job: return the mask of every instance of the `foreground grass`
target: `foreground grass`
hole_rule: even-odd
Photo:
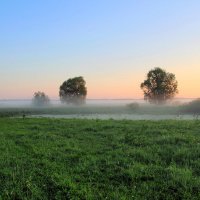
[[[38,119],[0,118],[0,199],[125,199],[200,199],[200,121],[126,121],[102,120],[58,119]]]

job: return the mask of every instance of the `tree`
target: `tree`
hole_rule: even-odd
[[[50,101],[48,96],[43,92],[37,91],[39,92],[35,92],[33,98],[32,103],[33,101],[33,105],[38,106],[44,106],[49,105]]]
[[[68,79],[69,80],[62,82],[64,83],[60,86],[60,90],[59,93],[60,99],[62,103],[70,103],[80,105],[80,104],[84,104],[85,102],[86,97],[87,93],[86,83],[83,77],[81,75],[80,77],[76,77]]]
[[[151,103],[160,104],[166,103],[166,101],[172,99],[178,91],[177,88],[178,84],[177,82],[174,74],[166,72],[166,71],[158,67],[149,71],[147,75],[147,79],[142,83],[141,82],[141,86],[140,86],[143,91],[144,95],[144,99],[147,100]]]

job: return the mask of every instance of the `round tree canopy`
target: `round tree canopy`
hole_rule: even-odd
[[[86,102],[85,101],[87,93],[86,83],[83,77],[79,76],[81,77],[76,77],[68,79],[68,80],[63,82],[63,83],[60,87],[59,95],[61,100],[61,102],[66,103],[78,104],[82,104]]]
[[[173,98],[178,91],[177,88],[178,84],[175,78],[175,75],[171,73],[169,73],[162,69],[158,67],[151,70],[149,71],[147,75],[147,79],[142,83],[141,84],[141,88],[143,91],[144,95],[144,99],[149,101],[150,103],[161,104],[165,103],[168,100]]]

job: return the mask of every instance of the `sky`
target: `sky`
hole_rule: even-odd
[[[36,0],[32,1],[22,0],[0,0],[0,99],[23,99],[32,98],[34,92],[43,91],[51,98],[58,98],[59,87],[66,79],[78,76],[84,76],[88,92],[87,98],[109,98],[144,98],[140,86],[149,70],[156,67],[160,67],[176,75],[179,91],[178,98],[196,98],[200,96],[200,0],[194,0],[95,0]]]

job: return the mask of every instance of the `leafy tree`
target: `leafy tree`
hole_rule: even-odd
[[[33,101],[33,105],[38,106],[44,106],[49,105],[50,101],[48,96],[43,92],[37,91],[39,92],[35,92],[33,98],[32,103]]]
[[[85,102],[86,97],[87,93],[86,83],[83,77],[81,75],[80,77],[76,77],[68,79],[68,80],[63,82],[63,83],[60,87],[59,95],[60,97],[61,102],[66,103],[71,103],[81,105],[79,104],[84,104]]]
[[[177,82],[174,74],[166,72],[166,71],[158,67],[149,71],[147,75],[147,79],[142,83],[141,82],[141,86],[140,86],[143,91],[144,95],[144,99],[149,101],[150,103],[161,104],[165,103],[168,100],[173,98],[178,91],[177,88],[178,84]]]

